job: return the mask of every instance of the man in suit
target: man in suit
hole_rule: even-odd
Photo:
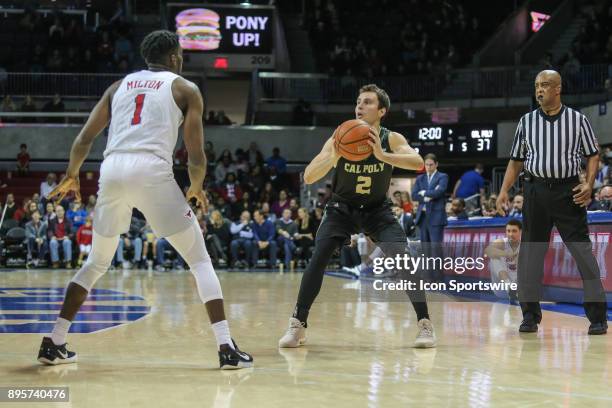
[[[428,154],[424,157],[426,173],[418,176],[412,190],[412,200],[418,203],[415,222],[420,231],[420,239],[427,256],[432,257],[442,257],[442,250],[441,245],[443,238],[443,231],[444,227],[447,223],[447,218],[445,208],[445,196],[448,184],[448,175],[437,171],[438,163],[436,156],[433,154]],[[430,277],[434,280],[442,280],[442,271],[430,271]]]
[[[416,226],[414,222],[414,218],[412,213],[404,213],[403,209],[396,205],[392,207],[394,214],[403,230],[408,238],[413,239],[416,237]]]

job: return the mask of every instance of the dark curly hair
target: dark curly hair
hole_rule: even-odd
[[[170,31],[164,30],[158,30],[150,33],[144,38],[140,46],[140,51],[142,56],[147,63],[162,63],[164,58],[170,53],[180,48],[178,37],[178,35]]]

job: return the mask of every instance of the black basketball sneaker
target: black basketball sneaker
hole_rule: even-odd
[[[253,366],[253,360],[252,356],[244,352],[240,351],[237,345],[233,339],[232,340],[234,348],[233,350],[229,345],[222,345],[219,354],[220,367],[222,370],[233,369],[249,368]]]
[[[44,337],[39,350],[38,361],[44,364],[53,365],[73,363],[77,362],[77,356],[75,352],[70,351],[66,349],[67,342],[59,346],[54,344],[50,337]]]

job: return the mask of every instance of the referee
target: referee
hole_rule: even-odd
[[[606,334],[607,330],[607,306],[599,270],[588,234],[586,207],[590,201],[593,185],[598,167],[598,144],[587,118],[583,114],[561,104],[561,76],[556,71],[546,70],[538,74],[535,81],[535,94],[540,108],[525,115],[519,121],[512,146],[511,156],[497,201],[497,211],[503,213],[502,206],[508,202],[508,190],[514,183],[524,166],[524,195],[522,239],[518,264],[518,295],[523,315],[519,332],[537,332],[542,316],[540,305],[544,260],[548,247],[552,227],[556,226],[564,242],[577,264],[584,286],[584,309],[591,324],[588,331],[590,335]],[[587,172],[585,183],[578,182],[582,154],[587,157]]]

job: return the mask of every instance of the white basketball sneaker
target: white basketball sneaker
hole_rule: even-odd
[[[279,340],[279,348],[294,348],[299,347],[305,344],[306,340],[305,331],[306,329],[302,323],[297,319],[292,316],[289,320],[289,327],[286,332],[284,336]]]
[[[433,325],[429,319],[420,319],[417,324],[419,331],[415,340],[414,347],[419,348],[431,348],[436,346],[436,337],[434,331]]]

